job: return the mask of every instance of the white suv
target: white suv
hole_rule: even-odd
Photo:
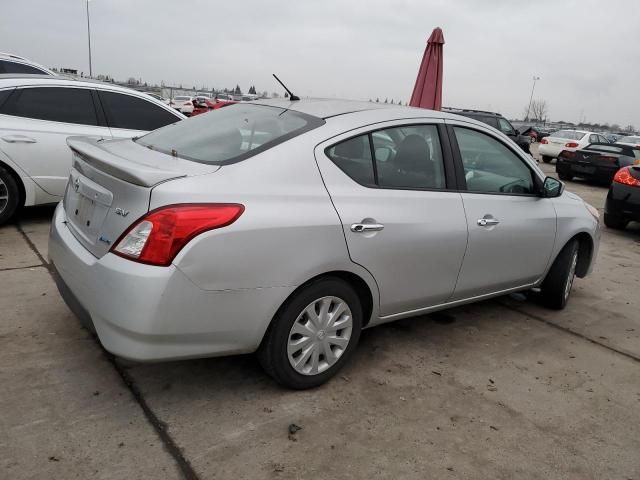
[[[56,74],[49,69],[43,66],[19,56],[13,54],[0,52],[0,74],[42,74],[55,76]]]
[[[182,114],[145,94],[111,84],[89,81],[76,80],[59,76],[33,75],[0,75],[0,225],[10,219],[19,207],[58,202],[63,196],[71,165],[71,156],[66,141],[68,136],[93,136],[107,139],[136,136],[185,118]]]

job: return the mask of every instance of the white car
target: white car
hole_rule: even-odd
[[[136,136],[186,118],[179,112],[143,93],[106,83],[79,80],[58,76],[34,75],[0,75],[0,224],[9,220],[19,207],[58,202],[63,197],[71,166],[71,157],[66,141],[68,136],[92,136],[108,139]]]
[[[640,136],[627,136],[620,138],[614,143],[618,144],[627,145],[635,147],[640,147]]]
[[[594,143],[611,143],[604,136],[593,132],[578,130],[561,130],[553,133],[548,137],[543,138],[540,142],[539,149],[539,153],[542,157],[543,162],[550,163],[553,158],[557,158],[562,151],[574,151],[585,147]]]
[[[177,96],[173,98],[174,105],[172,106],[183,114],[188,116],[192,114],[194,109],[193,104],[193,97],[189,96]]]
[[[54,72],[43,66],[22,57],[8,53],[0,52],[0,74],[36,74],[43,75],[41,74],[56,76]]]

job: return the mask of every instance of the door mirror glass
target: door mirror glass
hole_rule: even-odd
[[[556,178],[550,177],[549,176],[545,178],[543,185],[543,197],[548,198],[554,198],[559,197],[563,193],[564,189],[564,184]]]

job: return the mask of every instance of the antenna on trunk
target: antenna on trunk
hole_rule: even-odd
[[[289,95],[289,100],[292,101],[296,101],[300,100],[300,98],[292,93],[276,75],[277,74],[272,74],[273,76],[277,81],[285,90]]]

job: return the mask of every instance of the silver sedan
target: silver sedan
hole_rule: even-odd
[[[552,309],[566,306],[575,276],[584,277],[592,267],[600,243],[598,212],[537,168],[536,163],[501,132],[471,119],[423,109],[346,101],[303,100],[243,103],[198,116],[132,140],[68,139],[74,160],[64,200],[58,206],[52,226],[49,251],[63,298],[86,326],[95,331],[106,350],[139,362],[257,352],[264,369],[279,383],[292,388],[310,388],[327,381],[346,363],[356,347],[362,328],[518,291],[539,288],[542,300]]]

